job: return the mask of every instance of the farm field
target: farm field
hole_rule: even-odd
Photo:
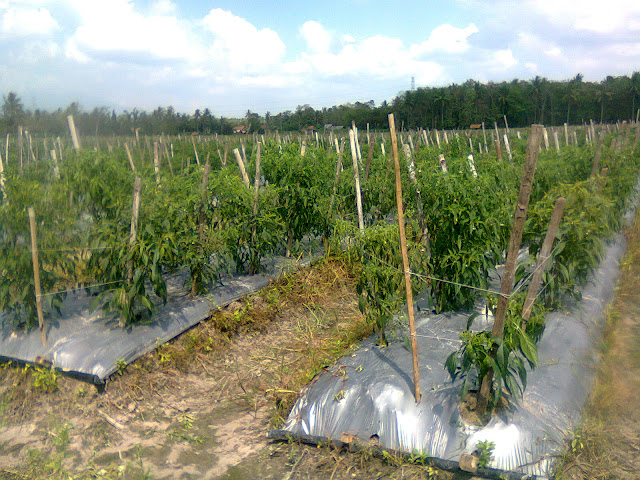
[[[95,148],[74,149],[57,139],[56,154],[38,159],[29,148],[5,155],[0,211],[1,318],[17,331],[47,332],[57,320],[56,311],[72,289],[82,289],[95,298],[95,308],[128,330],[149,321],[167,295],[166,277],[173,272],[186,272],[185,295],[206,295],[225,273],[255,274],[274,255],[294,257],[323,246],[326,255],[314,264],[283,276],[257,293],[214,312],[209,319],[131,363],[120,362],[102,394],[92,385],[62,375],[35,359],[32,366],[5,360],[0,371],[0,476],[22,478],[448,478],[452,475],[423,464],[421,458],[373,458],[366,452],[352,454],[294,444],[268,444],[264,432],[283,423],[300,390],[319,373],[356,349],[359,341],[376,333],[381,345],[390,340],[383,334],[406,301],[396,215],[393,145],[388,133],[355,131],[349,136],[309,136],[187,137],[93,138]],[[497,304],[496,292],[488,292],[492,269],[505,261],[519,184],[528,151],[539,157],[522,238],[533,260],[540,250],[557,197],[566,198],[564,214],[530,321],[520,328],[526,283],[531,279],[535,265],[524,265],[516,274],[517,295],[510,296],[504,346],[510,369],[497,367],[492,391],[493,402],[517,397],[527,382],[510,367],[535,368],[535,343],[544,330],[544,312],[578,295],[612,235],[623,227],[622,218],[637,185],[640,162],[637,124],[548,129],[538,145],[528,145],[529,129],[504,131],[508,143],[491,141],[492,132],[440,131],[399,132],[402,194],[414,294],[425,291],[429,310],[437,311],[468,310],[481,298]],[[605,366],[630,345],[618,341],[636,328],[630,322],[637,305],[632,282],[637,271],[637,224],[628,230],[630,251],[610,318]],[[591,460],[589,449],[604,433],[590,430],[591,420],[622,421],[600,397],[612,379],[599,376],[583,433],[569,440],[569,453],[560,466],[567,479]],[[484,366],[448,365],[453,379],[465,379],[461,388],[480,387]],[[28,207],[34,208],[41,279],[35,281]],[[484,333],[468,331],[461,346],[471,349]],[[483,347],[489,356],[492,342]]]

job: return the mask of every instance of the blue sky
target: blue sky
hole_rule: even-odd
[[[357,101],[388,101],[410,87],[413,76],[417,86],[441,86],[473,79],[485,82],[532,78],[537,75],[558,80],[569,79],[582,72],[586,80],[600,80],[607,75],[629,75],[640,68],[640,1],[636,0],[495,0],[403,1],[351,0],[312,2],[289,1],[65,0],[0,0],[0,93],[17,92],[28,108],[56,109],[77,100],[84,109],[105,106],[118,111],[173,106],[177,111],[189,113],[207,107],[217,116],[242,116],[249,109],[262,114],[294,109],[307,103],[316,108]]]

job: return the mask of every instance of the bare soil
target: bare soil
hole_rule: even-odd
[[[356,342],[372,332],[358,311],[353,275],[342,262],[326,261],[315,267],[301,270],[275,283],[258,294],[231,305],[177,339],[127,366],[109,380],[104,393],[99,393],[95,387],[67,377],[56,378],[54,392],[44,392],[38,379],[50,377],[50,370],[5,363],[0,370],[0,478],[65,478],[68,473],[76,478],[113,477],[169,479],[215,478],[239,471],[229,469],[244,461],[248,464],[240,478],[269,478],[268,471],[280,479],[291,469],[286,446],[268,446],[265,433],[272,426],[281,424],[301,388],[326,366],[355,347]],[[283,456],[281,461],[268,461]]]

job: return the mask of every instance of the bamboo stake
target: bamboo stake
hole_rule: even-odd
[[[191,139],[195,155],[196,162],[199,166],[200,164],[199,158],[195,142],[193,135],[192,137],[191,135]]]
[[[139,214],[141,199],[141,186],[142,186],[140,177],[136,177],[134,183],[134,187],[132,209],[132,214],[130,235],[129,244],[133,244],[137,238],[138,224]]]
[[[534,301],[537,295],[542,278],[542,276],[546,269],[546,264],[550,254],[566,203],[566,199],[560,196],[556,201],[547,232],[541,248],[533,275],[527,291],[527,296],[524,303],[522,313],[522,323],[521,327],[524,332],[526,325],[530,317]]]
[[[171,176],[173,177],[174,176],[174,172],[172,164],[171,159],[167,146],[166,142],[163,139],[162,145],[164,150]]]
[[[60,137],[58,136],[56,139],[57,145],[58,145],[60,161],[63,161],[63,157],[62,142]]]
[[[364,225],[362,205],[360,183],[359,174],[358,161],[355,143],[355,136],[354,132],[351,128],[349,132],[350,141],[351,153],[353,164],[354,173],[355,189],[358,218],[360,232],[364,232]]]
[[[156,180],[157,187],[160,187],[161,182],[160,181],[160,167],[161,169],[160,158],[158,148],[158,141],[154,142],[153,151],[154,168]]]
[[[549,142],[548,133],[546,128],[544,128],[543,131],[543,137],[545,146],[545,150],[548,150],[549,148]]]
[[[235,157],[239,167],[242,177],[244,183],[247,188],[250,188],[250,183],[245,167],[244,163],[240,154],[239,148],[235,148],[233,151]]]
[[[472,153],[470,153],[467,157],[469,168],[474,178],[478,177],[477,171],[475,165],[474,157]]]
[[[486,132],[485,127],[485,122],[482,122],[482,128],[485,150],[488,154],[488,148]]]
[[[512,164],[513,160],[512,153],[511,152],[510,145],[508,137],[509,136],[505,133],[503,137],[504,141],[505,148],[507,153],[507,156],[510,164],[511,162]]]
[[[498,161],[502,161],[502,156],[501,147],[500,143],[498,139],[495,139],[494,142],[496,150],[497,158]]]
[[[57,154],[55,149],[51,149],[50,152],[51,159],[53,163],[54,177],[59,180],[60,178],[59,168],[57,160]]]
[[[560,154],[560,146],[558,136],[558,132],[554,130],[553,134],[554,138],[554,142],[556,151],[559,156]]]
[[[260,177],[261,159],[261,145],[258,141],[257,145],[256,156],[256,169],[254,183],[253,213],[254,218],[258,212],[259,188]]]
[[[394,161],[394,165],[396,189],[396,199],[400,241],[403,264],[409,321],[413,368],[414,395],[416,403],[419,403],[421,398],[419,365],[415,324],[411,279],[411,274],[407,251],[405,228],[403,211],[401,179],[398,149],[395,126],[394,115],[390,113],[388,117],[391,136],[392,152]]]
[[[19,162],[19,168],[20,172],[22,172],[23,166],[23,128],[22,126],[18,126],[18,140]]]
[[[34,278],[35,295],[38,320],[42,344],[46,346],[46,333],[44,329],[44,319],[42,303],[38,253],[36,227],[36,221],[34,207],[29,207],[28,212],[30,224],[31,242],[32,257]]]
[[[368,142],[368,145],[367,160],[365,165],[364,178],[365,183],[368,179],[369,174],[373,156],[375,142]],[[368,135],[367,138],[369,138]]]
[[[449,172],[448,171],[446,160],[444,154],[439,154],[438,158],[442,172],[445,173]]]
[[[598,137],[598,140],[597,144],[596,149],[592,163],[592,168],[590,176],[591,178],[595,178],[598,174],[599,170],[599,167],[602,151],[604,137],[601,133]]]
[[[2,198],[5,203],[7,200],[7,196],[5,186],[4,164],[1,152],[0,153],[0,193],[2,194]]]
[[[74,120],[72,115],[68,115],[67,118],[68,125],[70,132],[74,148],[77,152],[80,148],[80,143],[79,139],[75,125]]]
[[[132,156],[130,150],[126,141],[124,143],[125,150],[128,158],[129,163],[131,168],[134,173],[136,172],[135,164],[134,164]]]

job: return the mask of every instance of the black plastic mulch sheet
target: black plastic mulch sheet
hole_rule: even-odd
[[[117,364],[121,361],[129,363],[170,340],[209,316],[217,308],[225,306],[247,294],[258,291],[283,272],[309,263],[309,259],[298,261],[291,259],[276,258],[268,262],[265,273],[259,275],[226,277],[205,295],[194,297],[188,295],[184,286],[186,278],[183,274],[174,276],[167,280],[169,298],[166,305],[159,304],[148,323],[134,324],[124,328],[120,327],[116,315],[104,315],[99,309],[92,312],[90,308],[92,298],[87,296],[82,289],[69,294],[63,304],[61,316],[53,314],[45,320],[47,343],[43,347],[39,330],[23,331],[13,331],[11,319],[0,313],[0,358],[30,363],[50,364],[63,371],[72,373],[100,384],[118,369]]]
[[[459,383],[453,385],[444,367],[445,358],[459,346],[459,334],[466,326],[470,312],[438,315],[421,312],[416,315],[422,399],[416,406],[413,395],[412,357],[404,341],[395,341],[385,348],[376,347],[374,338],[364,341],[357,353],[341,359],[329,370],[316,377],[293,408],[284,428],[289,432],[338,439],[344,434],[354,435],[366,444],[376,434],[380,446],[409,453],[418,452],[443,459],[457,461],[462,453],[472,453],[481,440],[496,442],[490,467],[538,475],[549,475],[554,454],[564,450],[564,441],[580,418],[595,372],[598,340],[601,333],[604,309],[612,297],[619,269],[618,264],[625,248],[624,237],[620,234],[607,249],[605,258],[582,292],[582,300],[568,310],[547,314],[546,329],[538,347],[539,367],[529,374],[525,396],[512,411],[503,411],[483,427],[469,426],[462,421],[458,408]],[[474,327],[490,329],[493,320],[484,316],[475,319]]]

